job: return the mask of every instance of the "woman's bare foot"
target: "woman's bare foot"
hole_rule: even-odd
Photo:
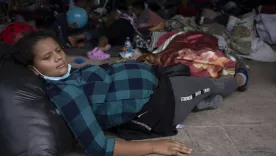
[[[237,80],[238,86],[238,88],[239,86],[238,91],[242,92],[246,91],[249,77],[248,76],[248,71],[247,71],[248,69],[246,65],[241,61],[237,61],[239,62],[237,63],[235,73],[236,73],[235,76],[236,81]]]
[[[243,76],[239,74],[237,74],[236,73],[235,78],[238,84],[238,87],[240,87],[244,85],[246,80],[245,80]]]

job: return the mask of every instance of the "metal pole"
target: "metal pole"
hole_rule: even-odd
[[[106,0],[103,7],[103,9],[104,11],[106,7],[108,2],[110,1],[108,0]],[[101,15],[102,17],[103,12],[102,10]]]

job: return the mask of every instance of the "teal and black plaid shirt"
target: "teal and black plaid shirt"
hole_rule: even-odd
[[[134,62],[127,62],[114,64],[105,69],[98,66],[87,66],[72,72],[70,76],[66,79],[58,81],[46,81],[47,92],[51,100],[56,106],[60,113],[67,122],[75,136],[85,149],[89,155],[98,156],[112,156],[115,142],[114,138],[105,138],[104,134],[102,130],[119,125],[133,119],[136,115],[148,101],[154,89],[157,85],[158,81],[151,67],[145,64]]]

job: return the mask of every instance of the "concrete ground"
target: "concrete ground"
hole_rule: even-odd
[[[243,93],[236,93],[226,99],[224,104],[221,108],[216,110],[197,113],[192,113],[184,123],[185,128],[180,130],[178,135],[170,138],[186,143],[185,144],[194,150],[192,156],[276,156],[276,77],[276,64],[270,63],[260,63],[251,61],[246,63],[250,66],[250,79],[248,91]]]

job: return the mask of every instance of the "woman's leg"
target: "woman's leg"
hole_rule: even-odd
[[[183,122],[190,112],[194,109],[196,105],[203,101],[205,99],[209,98],[216,97],[216,95],[227,96],[236,91],[239,86],[239,83],[237,78],[213,79],[204,78],[196,77],[188,77],[181,76],[177,77],[172,77],[170,78],[172,85],[175,97],[175,114],[174,123],[177,124]]]

